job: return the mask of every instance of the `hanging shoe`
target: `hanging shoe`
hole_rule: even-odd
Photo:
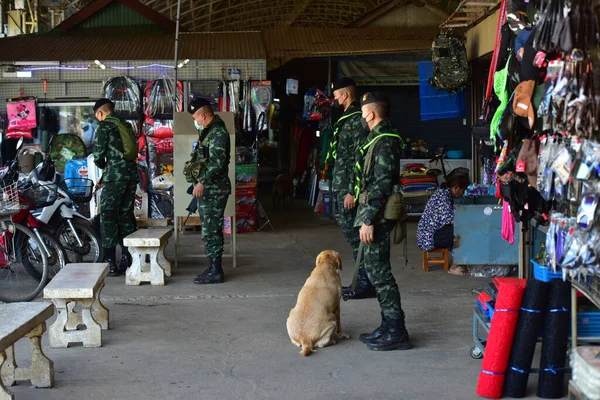
[[[384,332],[384,322],[385,318],[383,314],[384,313],[381,313],[381,317],[382,321],[379,327],[375,329],[372,333],[366,333],[360,334],[359,338],[361,342],[366,343],[376,340],[383,336]]]
[[[402,350],[406,350],[412,347],[410,342],[409,335],[405,327],[404,318],[385,318],[383,325],[383,334],[377,339],[375,339],[366,343],[368,348],[372,350],[379,351]]]
[[[119,267],[121,272],[124,273],[132,264],[132,258],[130,253],[129,252],[127,247],[121,247],[122,251],[122,255]]]
[[[115,247],[110,247],[112,248],[104,248],[105,260],[109,265],[109,271],[108,276],[111,277],[118,277],[121,273],[121,272],[116,262],[116,251]]]
[[[210,264],[208,268],[201,274],[195,277],[194,283],[199,284],[207,284],[224,283],[224,273],[222,267],[222,258],[214,258],[216,259],[209,258]]]
[[[357,299],[376,298],[376,292],[374,287],[369,280],[365,268],[360,266],[356,282],[355,291],[353,294],[351,285],[342,287],[342,296],[345,301],[352,299]]]

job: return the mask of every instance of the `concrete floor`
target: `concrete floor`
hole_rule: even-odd
[[[346,302],[342,304],[342,327],[354,337],[304,358],[287,337],[285,322],[299,290],[314,266],[315,257],[323,249],[337,249],[346,261],[342,282],[349,283],[353,273],[350,251],[336,225],[304,208],[304,202],[296,202],[294,210],[271,215],[276,232],[266,231],[238,236],[238,269],[232,269],[230,260],[225,261],[227,281],[221,285],[199,287],[191,282],[193,276],[204,268],[206,259],[185,261],[163,287],[125,287],[123,278],[108,278],[103,298],[111,313],[111,329],[103,334],[103,348],[91,349],[75,346],[68,349],[49,349],[45,335],[46,353],[55,362],[56,388],[35,390],[24,383],[12,388],[18,400],[35,399],[210,399],[355,400],[371,398],[384,399],[476,399],[475,389],[481,362],[469,357],[472,341],[473,289],[481,289],[489,280],[454,276],[437,269],[425,274],[421,268],[421,252],[416,248],[413,222],[409,245],[409,266],[404,266],[400,246],[394,246],[392,260],[414,349],[382,353],[369,351],[358,339],[359,334],[373,329],[379,324],[379,307],[375,299]],[[17,357],[26,361],[28,349],[26,341],[17,345]],[[188,233],[183,243],[199,246],[199,237]],[[534,398],[537,376],[531,375],[530,392]]]

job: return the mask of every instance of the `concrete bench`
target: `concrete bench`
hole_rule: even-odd
[[[53,362],[44,355],[41,345],[41,338],[46,328],[45,321],[54,315],[53,305],[46,303],[35,302],[31,303],[20,303],[0,304],[0,400],[12,400],[15,396],[6,388],[14,385],[18,381],[29,380],[34,387],[43,388],[49,388],[54,386],[54,371]],[[15,357],[14,344],[23,337],[30,338],[31,363],[29,368],[18,367]]]
[[[127,247],[132,256],[132,266],[126,270],[126,285],[139,285],[143,282],[149,282],[153,285],[164,286],[164,276],[171,276],[171,264],[166,258],[164,254],[169,239],[174,232],[170,229],[141,229],[124,238],[123,242],[125,247]],[[149,264],[145,261],[148,256],[150,260]]]
[[[44,298],[53,301],[57,311],[57,319],[49,329],[49,339],[50,347],[57,348],[67,348],[69,344],[81,342],[84,347],[102,347],[102,330],[109,329],[109,312],[100,301],[100,293],[104,286],[104,281],[109,269],[107,263],[80,263],[78,264],[68,264],[62,269],[57,274],[44,289]],[[77,304],[81,305],[81,313],[76,312],[74,308]],[[86,330],[78,330],[78,325],[85,325]]]

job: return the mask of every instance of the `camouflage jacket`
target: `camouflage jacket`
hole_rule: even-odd
[[[379,124],[361,142],[357,150],[356,156],[361,167],[355,169],[355,177],[361,188],[361,194],[366,192],[366,204],[358,204],[357,215],[355,222],[355,227],[360,227],[366,219],[370,220],[372,225],[379,224],[386,222],[382,215],[386,200],[392,194],[394,185],[398,184],[400,173],[400,154],[403,143],[401,139],[387,136],[383,137],[373,144],[374,148],[370,170],[365,174],[361,173],[359,178],[359,171],[367,171],[367,167],[363,165],[368,151],[363,147],[381,134],[397,134],[397,130],[389,120],[384,120]]]
[[[208,159],[204,165],[195,183],[202,183],[205,187],[204,191],[205,195],[218,194],[231,194],[231,183],[228,175],[230,158],[230,137],[223,121],[219,116],[215,116],[209,125],[202,131],[201,130],[198,144],[203,143],[208,146]],[[195,151],[199,151],[201,146],[196,146]]]
[[[363,133],[363,129],[360,122],[361,115],[360,104],[354,101],[335,124],[330,157],[334,159],[334,164],[332,178],[332,192],[344,194],[353,193],[355,156],[357,145]]]
[[[96,137],[93,148],[94,162],[98,168],[103,169],[102,182],[126,182],[138,180],[138,173],[136,161],[122,159],[122,154],[117,153],[117,151],[123,151],[123,147],[119,130],[115,124],[107,121],[101,121],[96,131]]]

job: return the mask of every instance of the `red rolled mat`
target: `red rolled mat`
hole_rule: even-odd
[[[483,292],[482,292],[478,295],[478,299],[487,311],[487,307],[485,305],[486,302],[491,302],[492,300],[492,298],[487,294]]]
[[[511,278],[495,278],[494,282],[498,288],[498,294],[495,304],[495,309],[486,345],[480,374],[476,390],[477,395],[494,399],[502,398],[505,375],[508,364],[516,327],[518,320],[520,307],[527,280]]]

